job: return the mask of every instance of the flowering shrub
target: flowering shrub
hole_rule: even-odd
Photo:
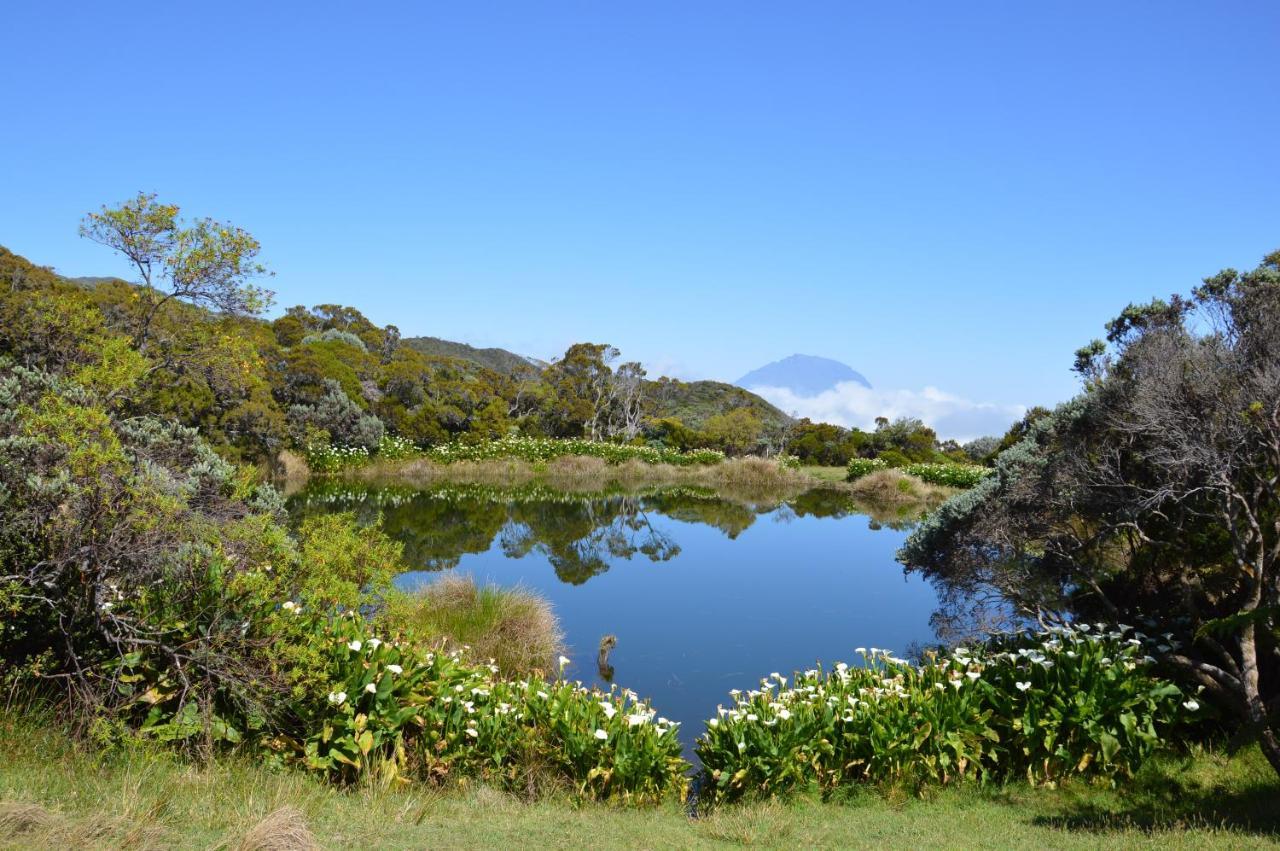
[[[1086,626],[995,639],[977,649],[961,649],[918,667],[873,647],[858,668],[840,662],[830,674],[815,669],[796,675],[793,683],[774,673],[754,691],[732,692],[733,706],[710,720],[696,747],[714,793],[731,796],[754,790],[772,793],[807,783],[829,788],[855,781],[947,782],[967,778],[984,780],[1024,774],[1033,781],[1050,782],[1071,774],[1130,775],[1162,740],[1162,733],[1200,707],[1150,671],[1153,658],[1143,655],[1144,637],[1127,634],[1128,627],[1107,632]]]
[[[307,463],[312,471],[318,473],[329,473],[338,471],[346,467],[357,466],[368,461],[371,453],[364,446],[336,447],[325,444],[308,446],[305,451]]]
[[[420,456],[422,452],[410,439],[400,436],[384,436],[377,447],[377,457],[389,460],[401,460]]]
[[[889,467],[888,463],[880,459],[859,458],[852,458],[847,467],[846,481],[854,481],[873,472],[886,469]]]
[[[725,458],[724,454],[718,450],[700,449],[683,452],[676,449],[618,444],[576,438],[560,439],[525,437],[507,437],[496,440],[475,444],[452,443],[430,448],[424,453],[427,458],[442,463],[515,458],[531,462],[544,462],[567,456],[584,456],[600,458],[612,464],[635,460],[653,464],[663,463],[684,466],[717,464]]]
[[[406,438],[384,436],[373,454],[363,447],[335,447],[322,443],[313,444],[306,449],[307,462],[314,473],[330,473],[366,463],[374,457],[391,460],[399,460],[418,457],[445,464],[461,461],[474,461],[516,459],[536,463],[572,456],[584,456],[600,458],[613,465],[635,460],[652,464],[668,464],[680,466],[711,465],[723,461],[725,456],[720,450],[700,449],[685,451],[668,448],[618,444],[574,438],[560,439],[525,437],[507,437],[479,443],[452,443],[421,449]]]
[[[777,463],[782,469],[793,470],[797,470],[801,468],[802,462],[798,456],[789,454],[779,454],[776,459]]]
[[[909,465],[903,468],[904,472],[928,483],[965,489],[973,487],[994,472],[991,468],[975,465],[948,463],[920,463]]]
[[[368,635],[370,625],[354,612],[316,622],[316,636],[328,653],[331,686],[327,694],[313,697],[303,723],[309,734],[299,743],[281,737],[275,743],[303,766],[349,782],[373,770],[383,779],[415,777],[434,781],[453,775],[475,776],[500,785],[514,785],[529,770],[549,771],[572,783],[581,794],[598,799],[656,800],[670,793],[683,794],[686,768],[675,724],[662,717],[632,692],[588,690],[579,684],[535,678],[516,681],[502,679],[496,666],[469,665],[456,654],[436,652]]]

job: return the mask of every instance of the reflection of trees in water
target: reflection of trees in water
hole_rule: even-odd
[[[567,503],[518,503],[511,506],[509,522],[502,529],[500,543],[506,556],[519,558],[535,550],[547,558],[562,581],[577,585],[609,569],[611,559],[629,559],[638,553],[653,561],[666,561],[679,554],[680,548],[669,535],[653,526],[638,496],[617,496],[604,499]]]
[[[463,555],[488,551],[496,541],[504,555],[515,559],[537,552],[549,561],[562,581],[577,585],[608,570],[613,561],[643,557],[655,562],[671,560],[682,551],[673,536],[652,523],[652,515],[714,527],[734,540],[762,515],[771,514],[781,523],[804,517],[840,518],[869,512],[841,491],[820,488],[784,501],[753,503],[731,500],[700,489],[674,488],[647,493],[579,496],[544,489],[523,490],[452,484],[425,490],[345,485],[311,487],[289,501],[295,520],[316,513],[351,512],[364,525],[379,523],[385,532],[403,544],[406,564],[410,569],[436,571],[456,567]],[[906,521],[894,515],[870,520],[872,529],[884,523],[898,529]]]
[[[999,632],[1008,632],[1027,627],[1034,620],[1019,615],[1009,599],[991,585],[953,582],[936,575],[927,578],[938,596],[938,608],[930,615],[930,625],[941,644],[951,647]]]
[[[673,492],[656,494],[645,498],[645,506],[656,512],[673,519],[712,526],[722,531],[731,539],[736,539],[739,534],[753,524],[757,516],[757,510],[750,506],[716,497]]]

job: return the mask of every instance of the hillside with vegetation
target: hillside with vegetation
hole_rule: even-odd
[[[512,378],[525,376],[537,372],[546,367],[545,362],[496,347],[478,348],[465,343],[451,341],[429,336],[403,337],[402,344],[429,356],[444,357],[470,361],[485,368]]]
[[[272,322],[257,318],[270,293],[247,285],[229,289],[224,281],[252,278],[257,246],[247,234],[232,232],[238,244],[217,246],[224,267],[202,279],[136,284],[113,278],[68,279],[0,247],[6,341],[20,364],[36,343],[68,347],[79,345],[80,328],[50,326],[48,304],[77,310],[115,345],[145,356],[151,365],[139,379],[140,406],[200,430],[209,443],[229,459],[266,464],[284,449],[307,451],[329,447],[359,447],[374,452],[385,438],[399,438],[421,447],[519,436],[588,439],[664,447],[721,449],[735,455],[756,452],[778,442],[787,418],[758,397],[727,385],[648,380],[639,363],[617,363],[620,352],[607,344],[577,343],[553,363],[540,365],[500,349],[482,349],[421,337],[405,341],[395,326],[378,327],[353,307],[332,304],[290,308]],[[129,256],[152,218],[168,210],[149,196],[142,196],[86,226],[103,242]],[[141,259],[139,277],[165,274],[161,258]],[[212,242],[232,240],[201,232],[198,237]]]

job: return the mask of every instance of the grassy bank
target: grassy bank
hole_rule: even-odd
[[[614,465],[597,458],[571,456],[540,463],[514,459],[458,462],[443,464],[422,459],[374,462],[342,472],[344,478],[369,484],[425,487],[450,482],[507,487],[540,484],[562,492],[588,495],[611,489],[634,491],[652,488],[682,486],[710,488],[726,498],[753,503],[781,502],[818,487],[849,494],[875,516],[902,520],[934,507],[956,492],[953,488],[930,484],[895,470],[881,471],[854,482],[843,481],[844,468],[787,468],[772,460],[751,457],[731,459],[708,466],[680,466],[632,461]]]
[[[708,487],[766,499],[783,494],[799,493],[813,486],[813,480],[799,471],[785,468],[773,461],[753,457],[730,459],[714,465],[682,466],[633,460],[614,464],[599,458],[580,456],[567,456],[544,462],[509,459],[462,461],[445,464],[425,459],[398,461],[377,461],[345,471],[344,476],[356,480],[389,484],[427,485],[443,482],[460,482],[508,486],[538,482],[568,492],[593,492],[613,486],[627,488],[685,485]]]
[[[557,795],[527,802],[483,787],[340,790],[297,773],[270,771],[243,761],[221,761],[199,768],[142,749],[105,756],[77,751],[54,729],[0,716],[0,847],[151,848],[457,848],[525,846],[640,848],[797,847],[1033,848],[1259,848],[1280,846],[1280,788],[1257,751],[1233,757],[1200,751],[1195,758],[1164,757],[1143,770],[1135,784],[1123,792],[1079,784],[1056,790],[1017,785],[985,790],[972,786],[933,791],[924,799],[887,790],[869,790],[842,802],[824,803],[804,794],[788,801],[742,804],[689,819],[678,804],[634,810],[578,803]]]

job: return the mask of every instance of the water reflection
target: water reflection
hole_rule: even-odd
[[[661,563],[679,556],[681,548],[671,532],[654,524],[653,516],[716,528],[732,541],[767,514],[773,522],[787,523],[796,518],[843,518],[867,513],[845,492],[818,488],[788,499],[769,502],[736,501],[703,488],[676,487],[638,493],[567,494],[536,485],[505,489],[481,484],[445,484],[423,489],[324,483],[309,487],[291,499],[290,508],[297,519],[315,513],[350,512],[363,524],[380,523],[385,532],[403,544],[406,563],[415,570],[438,571],[457,567],[465,555],[489,552],[496,542],[505,556],[520,559],[534,552],[549,561],[561,582],[578,585],[608,570],[612,561],[642,558]],[[867,516],[868,528],[908,529],[913,521],[904,517]]]
[[[879,646],[902,651],[933,639],[930,617],[940,601],[934,588],[920,576],[906,576],[893,557],[912,519],[893,511],[869,513],[841,491],[821,489],[765,501],[741,499],[699,488],[680,488],[570,495],[535,484],[506,489],[477,484],[450,484],[421,489],[322,483],[292,496],[289,505],[296,518],[316,513],[351,512],[363,523],[376,523],[404,545],[408,571],[398,581],[404,588],[432,580],[442,570],[462,569],[481,582],[530,587],[550,600],[570,645],[570,677],[601,685],[612,679],[651,697],[666,716],[684,721],[691,737],[732,688],[751,688],[765,673],[810,668],[815,662],[856,661],[855,646]],[[605,636],[614,636],[606,659],[597,653]]]

